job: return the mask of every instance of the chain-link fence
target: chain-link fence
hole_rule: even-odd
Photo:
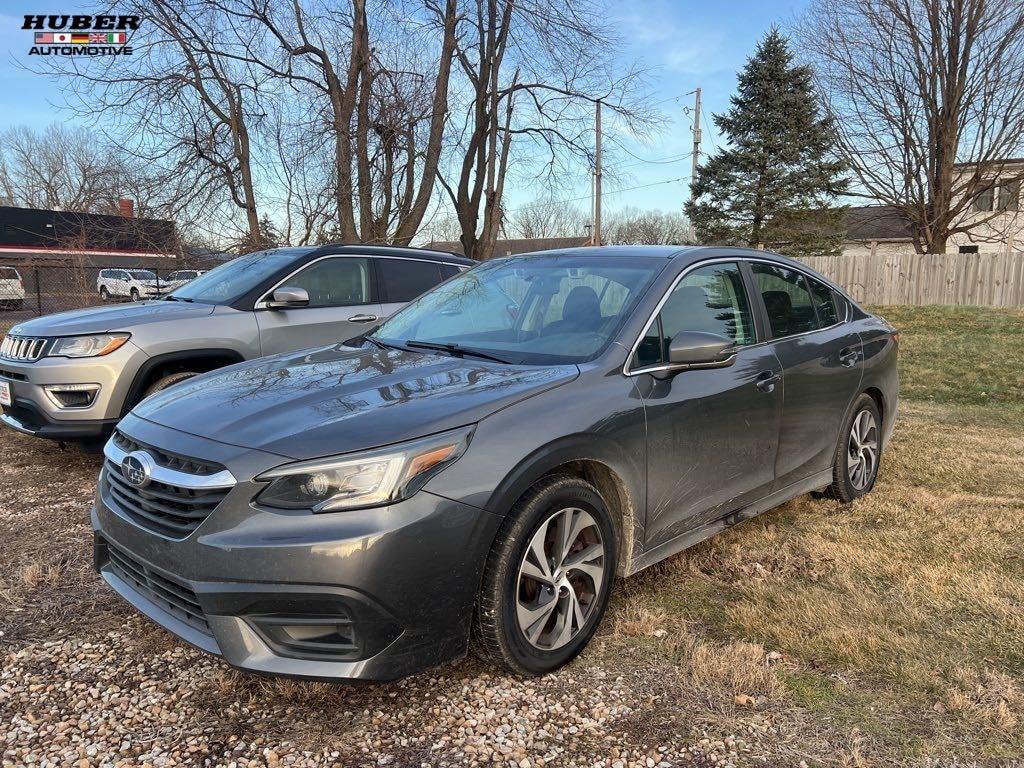
[[[0,334],[5,333],[16,324],[31,318],[85,307],[158,298],[179,287],[200,274],[203,270],[178,266],[172,269],[147,266],[133,266],[104,268],[87,266],[43,265],[0,265]]]

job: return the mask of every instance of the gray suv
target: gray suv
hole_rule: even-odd
[[[319,247],[283,248],[247,254],[200,276],[161,299],[138,304],[84,309],[42,317],[15,325],[0,346],[0,421],[21,432],[51,439],[89,441],[107,436],[117,421],[144,397],[203,372],[253,358],[344,340],[359,334],[418,295],[475,263],[455,255],[410,248],[332,245]]]
[[[128,415],[107,444],[92,518],[95,565],[112,589],[169,631],[243,669],[313,678],[389,679],[458,657],[473,643],[482,656],[519,674],[540,674],[564,664],[583,648],[601,621],[614,575],[628,576],[728,527],[804,493],[824,489],[844,502],[871,491],[897,410],[897,334],[884,320],[861,309],[835,285],[796,262],[761,251],[727,248],[625,248],[605,247],[491,260],[435,288],[362,337],[247,363],[201,376],[145,400]]]

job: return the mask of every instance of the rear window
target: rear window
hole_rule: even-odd
[[[0,267],[0,279],[19,279],[20,275],[15,268],[7,267]]]
[[[377,259],[382,279],[385,302],[408,302],[436,285],[442,281],[441,271],[436,263],[401,259]]]
[[[807,278],[817,314],[820,326],[827,327],[839,322],[839,314],[835,294],[828,286],[812,278]]]
[[[759,262],[750,264],[768,316],[772,337],[777,338],[803,333],[817,329],[818,325],[814,305],[804,277],[798,272],[779,266]]]

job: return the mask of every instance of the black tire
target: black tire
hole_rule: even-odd
[[[141,299],[141,294],[137,288],[132,288],[130,292],[130,300],[133,302],[137,302]]]
[[[853,407],[840,432],[833,465],[833,482],[825,491],[825,495],[845,503],[849,503],[871,491],[877,478],[881,460],[881,435],[882,423],[878,405],[871,396],[863,393],[856,399]],[[873,438],[875,443],[874,460],[866,473],[866,481],[858,482],[852,477],[850,467],[852,454],[854,425],[866,412],[875,424]]]
[[[197,375],[197,372],[185,371],[167,375],[157,380],[148,386],[144,392],[141,399],[144,399],[169,387],[193,377]]]
[[[617,538],[614,524],[603,499],[594,487],[578,477],[561,475],[544,478],[531,487],[516,504],[498,532],[487,561],[475,609],[471,638],[474,652],[484,660],[518,675],[533,676],[545,674],[566,664],[582,651],[596,631],[606,610],[617,563]],[[569,508],[578,508],[588,513],[600,531],[604,552],[602,582],[593,599],[584,624],[566,644],[553,650],[545,650],[531,645],[518,623],[516,609],[520,566],[533,537],[555,512]]]
[[[103,302],[109,302],[110,298],[109,292],[106,286],[101,286],[99,292],[100,300]]]

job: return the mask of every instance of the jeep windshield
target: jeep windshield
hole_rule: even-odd
[[[190,301],[213,304],[228,304],[243,296],[262,282],[290,264],[297,258],[310,252],[313,248],[283,248],[256,252],[245,255],[214,268],[168,294],[164,299]]]
[[[652,281],[668,261],[647,256],[516,256],[487,262],[444,283],[401,310],[377,329],[369,339],[373,343],[445,354],[485,357],[520,364],[568,364],[593,359],[605,349]]]

